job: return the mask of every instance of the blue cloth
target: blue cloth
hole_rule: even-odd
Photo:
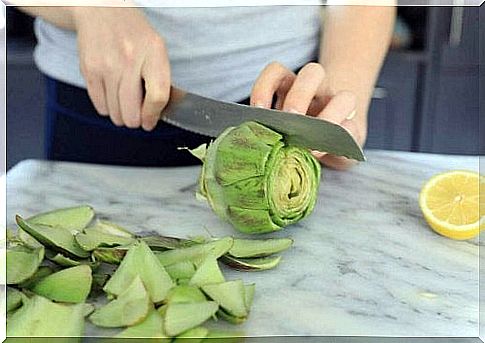
[[[116,127],[109,118],[98,115],[85,89],[80,88],[46,77],[47,94],[46,113],[46,157],[51,160],[57,160],[133,166],[180,166],[197,164],[200,162],[186,150],[178,150],[179,147],[195,148],[201,144],[210,142],[211,138],[184,130],[160,121],[152,132],[147,132],[141,129],[130,129],[123,127]]]

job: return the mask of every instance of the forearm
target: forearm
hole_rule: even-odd
[[[70,30],[75,30],[74,12],[76,8],[74,7],[18,7],[18,9],[32,16],[36,17],[40,17],[53,24],[59,27]]]
[[[15,6],[19,6],[17,8],[25,13],[35,17],[40,17],[49,22],[61,28],[69,30],[76,30],[76,21],[79,16],[85,16],[85,11],[102,9],[99,6],[99,1],[87,0],[83,1],[84,6],[59,6],[59,4],[66,5],[70,5],[70,0],[46,0],[42,3],[50,6],[36,6],[34,7],[22,5],[30,3],[29,1],[23,0],[9,0],[8,3]],[[134,5],[133,1],[129,0],[111,0],[107,1],[103,1],[103,7],[124,7],[129,7]],[[80,2],[78,1],[71,1],[73,5]],[[113,8],[113,13],[117,9]]]
[[[345,90],[352,91],[357,97],[357,114],[355,119],[366,131],[366,116],[374,86],[388,48],[393,30],[396,8],[391,6],[387,7],[363,6],[330,6],[325,9],[323,21],[323,28],[320,55],[320,62],[324,67],[332,90],[337,91]]]

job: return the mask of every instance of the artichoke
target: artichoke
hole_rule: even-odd
[[[238,230],[245,233],[265,233],[278,230],[288,225],[295,223],[310,214],[314,207],[316,201],[321,171],[319,163],[308,150],[302,147],[286,144],[282,135],[256,122],[246,122],[237,127],[230,127],[208,146],[201,146],[191,152],[203,161],[203,165],[199,181],[199,192],[209,203],[214,212],[221,218],[229,222]]]

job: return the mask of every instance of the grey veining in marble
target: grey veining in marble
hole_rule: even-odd
[[[265,236],[292,236],[295,241],[294,247],[284,254],[282,263],[274,270],[257,273],[227,272],[228,278],[242,278],[248,282],[255,282],[257,289],[252,312],[248,321],[238,328],[252,336],[287,335],[445,336],[472,337],[478,336],[478,241],[454,241],[441,237],[430,230],[422,218],[417,199],[421,185],[434,174],[452,169],[478,170],[478,157],[465,157],[389,152],[367,151],[368,161],[346,172],[324,170],[324,178],[315,212],[307,219],[280,232]],[[135,231],[157,231],[164,234],[184,237],[190,235],[211,234],[215,236],[240,235],[213,214],[205,203],[196,200],[194,196],[199,167],[171,168],[132,168],[32,161],[24,161],[7,174],[7,218],[10,226],[16,213],[26,216],[41,211],[84,203],[91,204],[101,216],[119,223]]]

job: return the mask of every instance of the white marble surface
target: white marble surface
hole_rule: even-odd
[[[477,337],[478,331],[478,241],[457,242],[441,237],[429,230],[421,215],[417,199],[421,186],[433,174],[451,169],[479,170],[478,157],[447,156],[407,153],[367,151],[368,161],[347,172],[325,170],[318,203],[312,216],[298,224],[269,236],[292,236],[295,241],[294,247],[285,253],[282,263],[274,270],[257,273],[228,272],[230,278],[241,277],[248,282],[256,282],[257,290],[252,312],[248,321],[240,327],[249,336],[291,335],[368,336],[448,336]],[[84,203],[90,204],[104,217],[124,225],[136,231],[158,231],[164,234],[179,236],[210,234],[217,236],[238,234],[229,226],[219,221],[205,203],[195,200],[194,193],[199,167],[173,168],[132,168],[32,161],[24,161],[7,174],[7,218],[10,226],[16,213],[26,216],[41,211]]]

